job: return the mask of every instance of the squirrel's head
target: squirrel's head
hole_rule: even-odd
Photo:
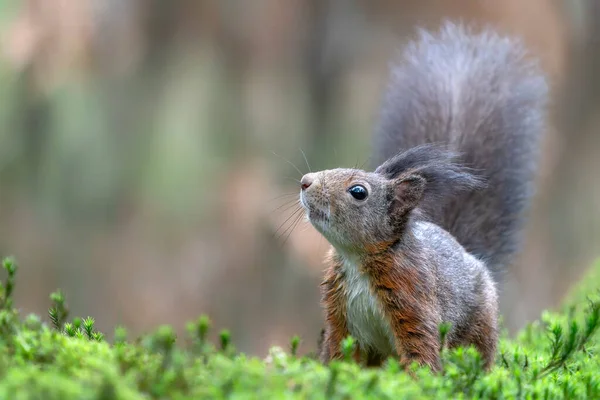
[[[388,179],[380,174],[353,169],[333,169],[307,174],[302,177],[300,199],[309,221],[334,247],[360,250],[381,244],[394,240],[396,231],[409,212],[416,207],[424,192],[425,180],[418,176],[409,176],[398,179]]]
[[[477,188],[481,185],[481,180],[470,173],[468,169],[454,162],[456,155],[445,148],[433,145],[422,145],[391,158],[372,172],[355,169],[335,169],[306,174],[302,177],[300,199],[308,220],[334,247],[350,251],[375,252],[385,249],[400,238],[412,212],[417,208],[441,206],[452,195],[461,190]]]

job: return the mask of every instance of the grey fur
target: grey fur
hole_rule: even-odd
[[[409,45],[400,62],[393,66],[389,86],[385,94],[380,118],[374,138],[376,165],[394,156],[396,152],[427,143],[441,143],[460,154],[460,161],[480,174],[488,182],[484,190],[463,192],[453,199],[444,208],[431,203],[422,205],[423,211],[437,224],[451,233],[469,252],[486,261],[489,268],[497,275],[508,266],[519,249],[520,233],[533,190],[534,175],[537,165],[540,136],[543,131],[548,88],[545,78],[534,62],[528,59],[523,43],[515,39],[504,37],[489,29],[479,32],[447,21],[438,33],[419,32],[418,40]]]
[[[464,338],[469,330],[473,328],[477,320],[482,319],[489,320],[490,324],[495,327],[496,323],[498,303],[496,285],[485,264],[473,256],[465,252],[463,247],[447,232],[434,224],[417,220],[413,225],[411,230],[414,239],[404,244],[412,248],[422,261],[414,264],[433,273],[437,280],[435,286],[437,305],[441,313],[442,321],[451,323],[452,327],[447,337],[448,345],[452,347],[463,344],[470,344]]]

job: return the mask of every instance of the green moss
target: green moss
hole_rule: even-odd
[[[560,312],[544,312],[540,320],[528,326],[514,339],[501,338],[497,364],[490,373],[483,372],[481,358],[472,347],[443,352],[444,374],[435,376],[425,369],[415,369],[414,378],[406,374],[396,360],[388,360],[381,369],[365,369],[350,361],[334,362],[328,368],[311,358],[296,356],[301,338],[292,338],[289,352],[274,347],[265,361],[236,353],[230,333],[223,330],[216,345],[206,341],[211,322],[205,316],[187,325],[189,338],[176,338],[172,327],[162,326],[154,333],[129,342],[124,327],[115,328],[114,343],[110,344],[95,330],[93,317],[70,319],[64,296],[58,292],[51,295],[51,310],[48,323],[35,315],[23,317],[14,309],[12,294],[15,283],[16,265],[13,260],[5,260],[4,267],[7,277],[0,287],[0,399],[142,399],[255,398],[344,399],[417,398],[452,399],[468,398],[511,399],[600,398],[600,347],[600,297],[597,289],[600,283],[600,263],[592,269],[586,279],[569,294]],[[344,354],[351,354],[354,343],[350,338],[344,342]]]

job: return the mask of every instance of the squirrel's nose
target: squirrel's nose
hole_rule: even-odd
[[[301,182],[300,180],[302,190],[305,190],[311,186],[314,180],[313,175],[314,174],[307,174],[302,177]]]

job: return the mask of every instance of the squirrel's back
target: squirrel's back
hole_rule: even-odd
[[[441,207],[427,202],[423,210],[429,218],[452,234],[469,252],[485,261],[495,273],[511,262],[517,250],[524,217],[532,195],[541,137],[544,128],[546,103],[548,90],[545,78],[533,61],[528,60],[524,46],[517,40],[505,37],[489,29],[475,31],[460,25],[446,22],[437,34],[420,31],[418,40],[408,46],[401,61],[392,68],[391,79],[383,101],[382,112],[375,136],[375,161],[377,165],[399,152],[427,143],[447,144],[450,149],[459,153],[462,162],[485,180],[485,188],[460,194]]]

